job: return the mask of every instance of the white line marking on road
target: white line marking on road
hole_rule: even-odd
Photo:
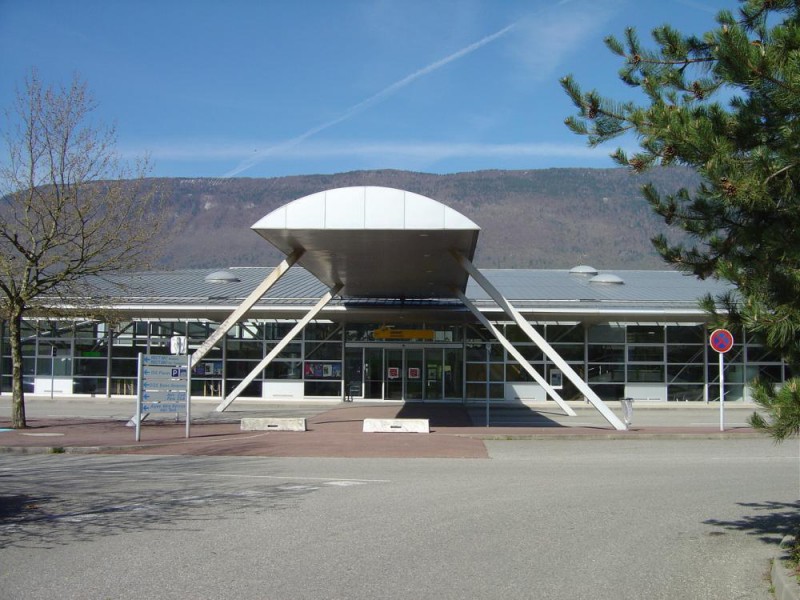
[[[178,474],[155,471],[125,470],[99,469],[87,469],[83,472],[102,474],[144,475],[174,478],[177,476],[194,477],[209,477],[232,478],[259,479],[290,480],[319,481],[332,485],[355,485],[361,483],[388,483],[392,480],[380,479],[350,479],[323,477],[291,476],[260,475],[228,473],[200,472],[196,473],[186,472]],[[342,484],[333,482],[347,482]]]

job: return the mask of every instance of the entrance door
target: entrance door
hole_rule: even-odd
[[[443,382],[442,378],[443,372],[442,349],[426,349],[425,354],[425,398],[429,400],[437,400],[442,398],[442,390]]]
[[[403,349],[387,349],[385,352],[386,376],[385,386],[386,392],[385,399],[390,400],[403,400],[403,381],[404,377],[403,360]]]
[[[364,359],[364,352],[362,348],[347,348],[345,358],[345,394],[347,399],[363,398],[364,393],[364,379],[363,375]]]
[[[405,399],[410,401],[417,400],[423,400],[423,349],[406,349],[406,368],[405,372],[406,382],[406,386]]]
[[[459,348],[399,347],[347,347],[345,355],[345,379],[347,396],[351,398],[362,398],[368,400],[395,400],[416,401],[460,399],[462,394],[462,354]]]
[[[384,368],[383,353],[383,348],[364,348],[364,399],[383,399]]]

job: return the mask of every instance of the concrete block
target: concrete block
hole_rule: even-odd
[[[383,419],[369,418],[364,420],[363,425],[363,432],[405,433],[429,433],[429,419]]]
[[[264,430],[275,431],[306,431],[306,419],[302,418],[260,418],[252,417],[250,418],[242,418],[240,429],[248,431],[260,431]]]

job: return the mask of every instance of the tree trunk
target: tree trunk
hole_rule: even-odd
[[[22,323],[22,311],[12,310],[9,320],[9,327],[12,367],[12,412],[11,419],[13,428],[18,429],[27,428],[24,400],[23,375],[23,365],[21,335]]]

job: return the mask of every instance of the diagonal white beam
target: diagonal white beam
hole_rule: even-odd
[[[247,376],[216,408],[216,412],[223,412],[242,392],[255,378],[302,330],[330,301],[341,289],[343,285],[339,284],[329,290],[317,303],[287,334],[258,364]]]
[[[303,254],[303,250],[299,248],[285,258],[250,294],[203,343],[192,355],[190,364],[193,368],[211,349],[216,343],[224,337],[227,333],[264,295],[288,270]]]
[[[454,288],[454,291],[462,302],[473,314],[495,337],[508,352],[526,371],[533,379],[543,387],[546,392],[562,409],[569,416],[577,416],[575,412],[561,397],[557,392],[533,367],[500,331],[497,327],[488,320],[460,290]]]
[[[454,251],[452,254],[454,258],[503,310],[511,318],[579,390],[586,398],[616,430],[627,430],[626,426],[591,389],[588,385],[555,350],[522,316],[508,301],[474,266],[468,259],[461,254]]]

